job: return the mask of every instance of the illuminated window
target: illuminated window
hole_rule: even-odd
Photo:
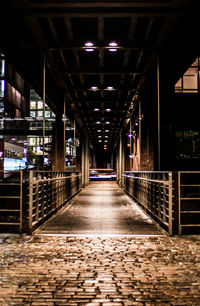
[[[179,79],[175,85],[175,92],[178,93],[195,93],[199,92],[199,73],[200,69],[199,62],[199,58],[196,58],[196,59],[191,66],[192,67],[189,67],[182,77]]]
[[[4,80],[0,80],[0,97],[3,98],[5,93],[5,81]]]
[[[36,105],[36,101],[31,101],[30,104],[30,109],[36,109],[37,108]]]
[[[37,109],[38,108],[39,109],[43,109],[43,102],[42,101],[38,101]]]

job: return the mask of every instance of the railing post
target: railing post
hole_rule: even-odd
[[[172,173],[170,170],[168,179],[169,181],[169,235],[172,236],[173,232],[173,180]]]
[[[23,217],[23,171],[20,171],[20,231],[22,231]]]
[[[33,171],[30,171],[29,174],[29,230],[32,230],[32,225],[33,215],[32,217],[33,209]]]
[[[181,220],[181,190],[180,186],[181,182],[181,173],[179,170],[178,175],[178,227],[179,235],[183,234],[182,233]]]

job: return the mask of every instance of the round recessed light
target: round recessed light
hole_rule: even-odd
[[[95,108],[94,111],[99,111],[99,108]]]
[[[97,137],[101,138],[103,136],[100,135]]]
[[[90,89],[94,91],[98,90],[98,87],[96,86],[91,86],[91,88]]]
[[[105,124],[110,124],[110,122],[108,121],[106,121]]]
[[[114,90],[113,86],[107,86],[107,90],[111,91]]]
[[[100,124],[99,120],[98,122],[97,120],[96,124]]]
[[[99,140],[99,142],[102,142],[102,140]]]
[[[109,108],[107,108],[106,111],[109,112],[112,110]]]
[[[101,132],[101,130],[97,130],[97,132]]]
[[[109,132],[109,130],[105,130],[105,132]]]
[[[89,41],[85,43],[86,48],[87,47],[91,47],[94,46],[94,43]]]
[[[105,142],[108,142],[108,140],[105,140]]]
[[[108,138],[108,136],[105,136],[105,138]]]
[[[93,52],[94,50],[94,48],[86,48],[85,51],[89,52]]]
[[[114,41],[110,42],[109,45],[110,47],[114,47],[118,46],[118,43]]]
[[[116,52],[118,50],[115,48],[109,48],[108,50],[111,52]]]

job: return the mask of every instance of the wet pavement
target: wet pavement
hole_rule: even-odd
[[[176,237],[171,238],[160,234],[158,230],[140,210],[120,189],[113,185],[95,187],[91,184],[79,194],[61,214],[47,223],[43,229],[32,236],[4,234],[0,234],[0,306],[20,305],[40,306],[79,305],[98,306],[147,305],[200,305],[200,236]],[[146,235],[148,230],[151,235]],[[90,194],[90,202],[87,201]],[[54,234],[50,234],[51,229]]]
[[[130,237],[88,236],[44,235],[37,235],[33,237],[7,237],[0,234],[0,305],[41,305],[45,306],[62,305],[88,305],[92,306],[103,305],[107,306],[138,305],[200,305],[200,237],[193,238],[170,238],[163,236],[134,236]]]
[[[77,234],[141,234],[157,235],[162,234],[158,228],[153,223],[142,211],[132,199],[125,194],[123,190],[119,188],[117,184],[109,182],[111,183],[95,184],[96,183],[91,184],[82,190],[70,203],[65,209],[49,222],[41,229],[43,233],[54,233]]]

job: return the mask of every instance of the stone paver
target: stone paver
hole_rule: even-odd
[[[131,237],[117,236],[113,237],[105,236],[89,236],[41,235],[30,237],[24,237],[0,235],[0,305],[37,305],[49,306],[62,305],[88,305],[92,306],[101,305],[110,306],[133,305],[144,305],[148,306],[157,305],[200,305],[200,237],[172,238],[161,236],[135,236]]]

